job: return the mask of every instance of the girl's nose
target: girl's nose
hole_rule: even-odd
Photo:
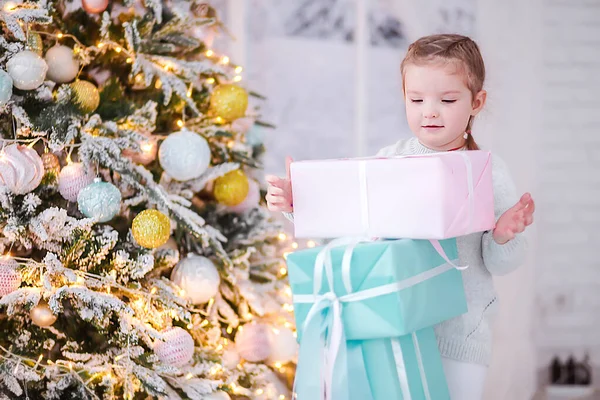
[[[423,109],[423,117],[426,119],[434,119],[439,117],[439,111],[437,107],[433,104],[429,103],[430,104],[425,103]]]
[[[424,118],[429,119],[434,119],[439,117],[439,112],[435,109],[431,108],[433,109],[426,109],[423,114]]]

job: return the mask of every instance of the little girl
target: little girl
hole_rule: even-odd
[[[524,259],[526,244],[525,239],[520,233],[533,222],[534,201],[528,192],[519,199],[507,168],[498,157],[492,156],[492,170],[496,224],[494,230],[470,234],[457,238],[460,264],[470,266],[462,272],[468,307],[468,313],[437,325],[435,329],[452,400],[481,400],[491,352],[491,327],[498,301],[493,286],[492,275],[502,275],[513,271]],[[377,156],[395,156],[479,149],[471,134],[473,119],[482,109],[486,100],[486,92],[483,88],[485,73],[484,63],[477,44],[468,37],[452,34],[426,36],[411,44],[401,66],[408,125],[416,137],[400,141],[379,151]],[[284,212],[292,220],[292,191],[288,161],[288,178],[267,177],[269,186],[266,198],[270,210]]]

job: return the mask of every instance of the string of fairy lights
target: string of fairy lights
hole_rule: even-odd
[[[115,362],[103,364],[104,370],[95,372],[81,363],[67,360],[52,360],[41,354],[35,359],[17,354],[0,345],[0,358],[15,362],[14,373],[18,372],[20,368],[29,368],[36,371],[52,367],[58,368],[64,374],[70,374],[82,384],[92,397],[99,399],[89,384],[106,379],[112,380],[114,372],[127,367],[118,363],[131,356],[128,351],[113,358]],[[161,294],[156,286],[151,287],[149,292],[127,287],[116,282],[116,270],[112,269],[106,276],[75,270],[76,279],[67,285],[71,287],[87,287],[88,283],[112,295],[120,293],[135,297],[130,303],[134,312],[133,318],[139,318],[139,323],[153,329],[152,324],[159,328],[159,320],[147,321],[149,315],[148,311],[153,301],[160,300]],[[50,32],[31,30],[29,24],[19,21],[28,39],[30,32],[54,38],[57,43],[69,39],[75,42],[73,49],[74,54],[85,52],[96,54],[112,51],[124,59],[125,64],[134,64],[136,56],[119,43],[104,38],[93,46],[85,46],[75,36],[58,31]],[[47,266],[43,263],[29,258],[12,256],[12,244],[7,253],[0,257],[0,263],[12,260],[18,263],[23,274],[39,274],[39,279],[35,285],[43,290],[43,277]],[[219,53],[213,49],[208,49],[202,54],[205,58],[219,65],[230,68],[234,75],[228,82],[242,82],[243,67],[233,64],[228,56]],[[205,309],[189,308],[190,311],[205,318],[192,318],[182,321],[189,330],[199,329],[204,330],[210,323],[207,318],[215,301],[211,297]],[[40,136],[30,139],[18,138],[15,128],[15,139],[1,138],[0,160],[4,155],[4,149],[7,144],[16,143],[32,148],[41,140],[44,144],[44,151],[48,152],[50,143],[47,138]],[[291,302],[291,289],[287,285],[282,294],[290,301],[283,304],[282,309],[289,314],[289,318],[281,317],[279,324],[297,334],[291,321],[294,308]],[[283,254],[284,259],[292,252],[300,248],[302,244],[281,231],[277,237],[281,244],[289,243]],[[155,152],[157,140],[167,136],[153,134],[151,139],[140,144],[142,154]],[[176,73],[176,65],[160,58],[154,62],[167,73]],[[66,160],[70,165],[72,151],[83,144],[74,142],[62,145],[63,150],[68,152]],[[227,349],[231,344],[227,338],[222,338],[215,350],[221,352]],[[208,371],[212,377],[218,378],[223,371],[221,365],[216,365]],[[179,128],[186,126],[185,106],[180,117],[174,124]],[[231,382],[228,387],[232,393],[244,393],[245,389]],[[286,366],[280,362],[274,362],[271,366],[281,373],[287,373]],[[4,5],[4,11],[11,12],[17,9],[16,3],[7,1]],[[281,278],[287,277],[287,269],[284,261],[278,271]],[[211,120],[216,126],[228,123],[218,115]],[[204,85],[213,85],[218,82],[213,76],[203,79]],[[179,316],[175,310],[165,310],[169,317],[179,321]],[[194,84],[190,83],[186,93],[188,99],[193,97]],[[138,74],[133,77],[135,83],[140,84],[145,80],[142,74]],[[318,244],[314,240],[309,240],[303,244],[310,249]],[[153,87],[159,90],[162,86],[161,79],[157,77]],[[132,393],[124,393],[124,399],[129,400],[133,398]],[[235,328],[231,325],[226,328],[227,333],[232,334]],[[264,394],[264,389],[256,389],[255,394],[260,395]],[[184,378],[190,379],[195,376],[189,372]],[[81,65],[77,77],[82,73],[85,65]],[[186,291],[179,289],[178,294],[183,297]],[[234,143],[230,140],[226,145],[231,148]],[[278,334],[278,328],[272,327],[273,333]],[[286,400],[286,395],[280,395],[279,400]],[[246,316],[249,321],[253,318],[251,313]],[[90,376],[85,381],[81,375]],[[219,316],[220,323],[226,321]],[[239,326],[238,331],[243,330],[243,326]]]

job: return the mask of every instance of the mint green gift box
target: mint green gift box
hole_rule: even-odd
[[[447,388],[432,326],[443,321],[465,313],[467,309],[462,280],[461,272],[448,263],[429,241],[402,239],[354,245],[344,271],[342,260],[347,249],[343,246],[330,249],[330,266],[322,266],[320,275],[314,270],[323,247],[300,251],[287,256],[289,278],[293,294],[300,352],[295,388],[299,400],[324,399],[324,386],[330,389],[331,400],[436,399],[448,399]],[[329,352],[337,334],[334,321],[341,320],[343,343],[328,358],[335,360],[325,367],[323,354]],[[450,261],[458,258],[455,238],[439,242],[444,254]],[[402,372],[392,367],[400,365],[397,359],[406,359]],[[365,294],[364,298],[357,301],[355,296]],[[431,398],[431,387],[436,396]]]

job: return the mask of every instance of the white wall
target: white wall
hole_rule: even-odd
[[[490,147],[507,160],[520,190],[532,190],[537,203],[536,222],[529,234],[532,245],[528,262],[517,272],[496,281],[502,304],[496,327],[495,352],[486,399],[530,399],[539,374],[541,382],[546,380],[548,364],[556,354],[565,359],[570,355],[580,358],[588,351],[597,373],[600,362],[600,262],[596,252],[600,237],[597,226],[600,221],[600,86],[600,0],[505,0],[501,2],[478,2],[478,37],[484,50],[490,76],[489,87],[491,97],[485,122],[485,131]]]
[[[540,246],[538,265],[536,338],[540,364],[545,365],[556,352],[566,358],[571,351],[578,357],[590,351],[592,363],[600,367],[600,260],[598,254],[600,211],[600,102],[598,96],[600,92],[600,0],[543,0],[543,75],[542,105],[544,118],[541,122],[541,135],[538,164],[538,173],[540,196],[539,242]]]
[[[539,104],[540,42],[539,12],[541,0],[505,0],[501,2],[492,2],[481,0],[478,4],[477,24],[478,28],[476,35],[485,59],[487,70],[488,103],[481,119],[474,129],[475,135],[482,136],[483,145],[502,157],[508,165],[519,192],[530,191],[536,200],[540,200],[536,186],[535,176],[540,114]],[[537,234],[535,224],[527,233],[530,245],[529,257],[524,265],[512,274],[494,279],[500,300],[500,309],[494,332],[493,358],[487,385],[485,400],[530,399],[536,385],[536,352],[531,332],[533,324],[535,280],[534,273],[536,262]]]

